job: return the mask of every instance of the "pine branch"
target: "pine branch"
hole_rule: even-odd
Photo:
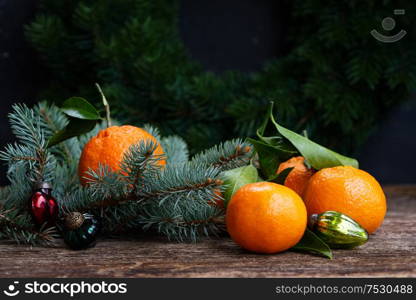
[[[124,156],[120,166],[120,172],[114,172],[104,164],[96,170],[90,170],[87,174],[90,183],[85,187],[80,187],[76,172],[77,165],[75,159],[69,159],[58,151],[50,153],[43,148],[32,149],[36,142],[10,145],[1,154],[1,158],[9,160],[8,176],[12,184],[1,195],[4,199],[4,208],[19,212],[23,216],[19,219],[3,217],[5,225],[0,229],[0,236],[31,244],[52,242],[53,232],[36,230],[26,212],[27,202],[30,197],[31,189],[27,182],[33,174],[49,174],[55,187],[54,194],[59,200],[61,218],[70,211],[89,212],[102,217],[106,234],[131,230],[152,228],[172,239],[196,241],[201,235],[215,235],[223,229],[223,223],[217,221],[223,217],[224,211],[215,204],[222,197],[218,195],[224,187],[219,175],[222,170],[247,163],[251,156],[251,146],[238,140],[228,142],[208,150],[188,161],[187,147],[183,140],[175,136],[161,139],[169,162],[164,166],[159,165],[161,160],[166,160],[166,156],[154,154],[158,144],[153,141],[143,141],[131,146]],[[43,104],[36,107],[35,112],[24,107],[23,111],[26,115],[38,120],[41,115],[44,121],[38,123],[39,129],[23,117],[27,130],[25,134],[37,134],[34,139],[39,138],[38,145],[45,146],[45,139],[64,123],[65,119],[56,111],[56,107]],[[61,151],[76,155],[76,148],[81,146],[88,138],[74,139],[75,149],[68,147]],[[46,163],[43,154],[50,160],[55,160],[55,156],[59,158],[53,169]],[[157,131],[151,127],[146,129],[160,138]],[[28,139],[21,131],[20,137]]]
[[[227,141],[219,145],[213,147],[201,153],[196,155],[192,160],[192,162],[203,162],[207,165],[212,166],[218,168],[223,171],[239,167],[247,164],[252,156],[252,147],[250,144],[246,143],[239,139],[234,139],[236,140]]]
[[[105,225],[104,232],[113,233],[141,227],[146,228],[153,227],[161,234],[168,234],[169,238],[180,240],[188,239],[195,240],[201,234],[213,234],[220,230],[220,224],[211,224],[222,215],[224,211],[214,206],[219,197],[217,192],[222,190],[222,182],[219,178],[220,169],[208,167],[203,164],[194,162],[167,165],[162,171],[156,164],[156,159],[147,156],[155,146],[150,143],[142,143],[132,147],[122,163],[125,174],[114,173],[103,165],[96,171],[90,171],[88,176],[92,178],[89,185],[66,198],[63,210],[70,211],[93,211],[102,215]],[[132,182],[131,178],[136,179],[137,170],[141,174],[140,180]],[[153,167],[146,171],[147,166],[144,162],[150,163],[153,159]],[[103,208],[102,212],[98,210]]]
[[[32,189],[30,182],[30,176],[28,173],[27,166],[19,162],[18,163],[10,165],[7,176],[11,184],[7,187],[8,193],[3,193],[4,201],[4,207],[7,209],[18,209],[23,211],[27,209],[28,205],[27,204],[29,200]]]
[[[41,129],[40,124],[40,117],[35,115],[34,111],[30,109],[24,104],[16,104],[12,106],[13,112],[8,115],[12,131],[18,140],[25,145],[34,149],[41,149],[45,148],[46,144],[44,134]]]
[[[170,136],[161,139],[161,143],[162,147],[164,150],[167,157],[167,164],[173,164],[184,163],[188,161],[189,157],[189,153],[187,145],[185,141],[181,138],[177,136]]]
[[[10,186],[0,186],[0,209],[4,209],[4,207],[8,198],[9,198],[11,189],[10,190]]]
[[[140,141],[139,143],[131,146],[126,152],[120,165],[121,170],[117,173],[113,172],[107,165],[100,165],[97,170],[89,170],[85,178],[88,180],[88,191],[90,192],[91,202],[95,199],[99,199],[100,203],[90,203],[84,208],[90,208],[98,206],[112,206],[117,204],[135,199],[136,191],[141,189],[148,181],[153,180],[157,177],[161,169],[159,162],[164,159],[164,155],[159,155],[153,154],[158,145],[152,141]]]
[[[15,143],[14,145],[10,144],[6,145],[5,149],[4,151],[0,151],[0,160],[6,161],[12,164],[21,161],[30,162],[34,163],[32,165],[40,161],[39,160],[37,156],[36,158],[36,154],[33,149],[26,146],[20,145]]]
[[[19,244],[21,243],[26,244],[46,246],[56,246],[58,242],[59,235],[54,227],[43,229],[37,230],[32,226],[28,226],[29,221],[27,219],[31,217],[14,210],[6,210],[2,209],[0,212],[0,239],[6,240],[13,241]]]
[[[202,163],[190,162],[187,163],[168,166],[162,171],[158,180],[151,183],[144,188],[138,195],[142,199],[147,199],[143,202],[142,211],[139,220],[144,229],[154,228],[160,233],[165,235],[171,239],[175,239],[179,241],[187,240],[196,241],[201,234],[209,235],[218,233],[221,229],[212,221],[223,215],[223,210],[215,206],[215,201],[218,197],[217,192],[222,190],[222,182],[219,178],[220,169],[209,167]]]
[[[44,133],[46,138],[48,139],[55,134],[64,128],[68,123],[68,119],[57,106],[53,105],[49,105],[45,102],[41,102],[34,107],[35,115],[39,115],[39,124]],[[69,164],[77,163],[81,152],[81,146],[77,138],[73,138],[62,142],[51,148],[51,152],[59,158]]]
[[[108,234],[116,234],[125,233],[132,229],[136,229],[139,228],[139,220],[141,209],[141,204],[134,200],[138,199],[131,199],[131,201],[124,202],[117,204],[119,205],[105,207],[103,211],[103,218],[104,226],[103,231]]]
[[[181,241],[189,241],[196,242],[202,235],[209,236],[215,236],[224,230],[223,223],[219,222],[224,212],[219,208],[196,202],[189,202],[185,204],[181,202],[177,204],[171,203],[167,203],[161,207],[154,205],[145,207],[139,221],[143,224],[143,230],[147,230],[154,228],[160,233],[167,236],[170,239]]]
[[[117,205],[121,201],[127,198],[127,196],[132,189],[132,185],[126,184],[127,182],[122,180],[123,176],[121,174],[113,172],[108,166],[104,165],[99,165],[98,170],[90,170],[87,172],[88,184],[86,189],[90,196],[90,202],[87,206],[81,209],[87,209],[99,206]]]
[[[154,199],[156,198],[160,200],[159,204],[160,204],[171,199],[177,202],[184,200],[197,198],[206,203],[210,202],[206,199],[212,196],[205,193],[200,193],[202,189],[204,191],[208,187],[212,189],[217,188],[221,188],[222,183],[219,179],[220,170],[218,168],[208,167],[198,162],[190,162],[185,164],[175,165],[167,165],[165,169],[160,174],[157,180],[151,181],[138,192],[138,197],[145,199]]]
[[[161,141],[161,137],[160,132],[157,127],[155,127],[149,124],[144,124],[143,127],[143,129],[157,139],[155,140]]]
[[[146,179],[155,179],[158,175],[162,167],[158,164],[161,160],[165,160],[165,155],[157,155],[154,153],[159,144],[147,139],[146,141],[141,141],[137,144],[130,146],[129,150],[124,155],[121,165],[121,173],[124,177],[123,180],[133,185],[133,192],[146,184]]]
[[[53,186],[53,193],[59,198],[66,193],[70,193],[71,192],[79,187],[78,164],[78,160],[72,159],[67,161],[59,161],[55,169],[55,173],[54,180],[51,182]]]
[[[34,110],[29,109],[26,105],[13,105],[13,112],[9,114],[9,118],[12,130],[18,140],[22,144],[8,145],[5,151],[0,151],[0,159],[7,161],[9,165],[12,165],[20,162],[24,163],[27,168],[31,170],[29,178],[32,183],[40,181],[52,181],[54,177],[54,171],[56,164],[56,160],[46,149],[47,143],[45,138],[45,134],[40,125],[41,123],[40,116],[35,114]]]
[[[91,193],[85,188],[81,187],[77,187],[77,188],[68,193],[61,194],[60,199],[62,201],[58,201],[59,209],[61,215],[65,215],[71,212],[88,212],[89,210],[100,206],[103,200],[98,198],[92,197]]]
[[[128,228],[138,216],[137,207],[140,201],[144,201],[136,195],[138,190],[141,190],[150,180],[154,180],[160,172],[161,166],[158,164],[160,160],[164,159],[164,155],[155,155],[154,152],[158,145],[152,141],[142,141],[135,145],[132,145],[125,154],[122,162],[120,165],[121,171],[116,173],[104,165],[100,165],[98,170],[90,170],[87,174],[88,186],[73,193],[68,195],[64,205],[63,210],[68,211],[87,211],[94,210],[102,216],[106,221],[105,231],[110,232],[118,230],[120,226],[115,224],[125,224],[125,228]]]

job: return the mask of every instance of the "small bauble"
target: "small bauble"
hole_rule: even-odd
[[[56,199],[51,195],[52,189],[51,184],[44,182],[40,182],[35,186],[35,190],[30,200],[31,209],[31,213],[33,217],[35,223],[40,226],[44,224],[48,227],[55,226],[58,215],[58,205]]]
[[[64,224],[63,237],[65,242],[70,248],[75,250],[79,250],[95,246],[95,241],[98,234],[100,230],[100,226],[99,222],[93,215],[85,213],[86,214],[82,214],[78,212],[71,212],[66,216],[64,220]]]

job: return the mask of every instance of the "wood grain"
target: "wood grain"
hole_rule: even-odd
[[[275,255],[261,255],[245,252],[226,237],[217,239],[205,240],[197,244],[181,244],[169,242],[161,238],[124,239],[107,239],[99,242],[96,247],[85,251],[73,251],[63,248],[33,248],[8,244],[0,244],[0,277],[416,277],[416,186],[387,186],[385,189],[388,199],[389,210],[383,226],[372,236],[370,242],[355,250],[334,250],[334,259],[330,260],[310,255],[291,252],[287,252]]]

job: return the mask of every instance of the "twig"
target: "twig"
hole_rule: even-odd
[[[32,161],[39,162],[39,159],[34,157],[26,156],[16,156],[11,158],[13,159],[11,160],[15,161],[19,161],[23,160],[28,161]]]
[[[83,210],[95,209],[96,208],[101,208],[101,209],[127,203],[128,202],[133,201],[137,203],[137,204],[145,202],[151,199],[162,195],[181,192],[186,191],[197,190],[211,185],[214,186],[220,186],[224,184],[223,180],[218,179],[214,180],[215,179],[208,178],[205,182],[199,183],[192,186],[179,186],[162,192],[160,191],[145,193],[139,196],[136,195],[134,191],[132,191],[124,195],[124,197],[117,199],[107,199],[103,201],[101,200],[91,203],[83,208]]]
[[[225,225],[225,221],[224,216],[213,216],[215,217],[210,217],[206,219],[202,220],[197,220],[185,221],[181,219],[169,218],[167,218],[163,219],[163,222],[172,223],[172,224],[190,226],[196,226],[204,224],[208,224],[211,223],[219,226],[223,226]]]
[[[171,188],[165,191],[148,192],[141,195],[139,196],[141,197],[139,201],[140,202],[146,201],[148,199],[154,198],[162,195],[176,193],[187,191],[197,190],[210,186],[220,186],[224,183],[221,179],[214,180],[210,178],[209,178],[204,182],[195,184],[191,186],[179,186]]]
[[[108,102],[99,84],[97,83],[95,83],[96,86],[102,98],[102,100],[106,113],[107,128],[112,126],[112,124],[110,114],[110,107]]]

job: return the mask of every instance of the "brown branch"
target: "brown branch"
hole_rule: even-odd
[[[44,149],[38,149],[36,150],[38,161],[39,166],[38,170],[36,170],[39,177],[36,179],[39,181],[43,181],[44,178],[42,178],[44,174],[45,164],[46,166],[47,155]]]
[[[184,186],[172,188],[166,191],[160,192],[148,193],[143,195],[139,198],[136,196],[134,191],[127,194],[123,198],[119,199],[106,199],[102,201],[98,201],[87,206],[82,209],[84,210],[93,209],[97,208],[106,207],[116,206],[120,204],[126,203],[130,201],[135,201],[139,203],[143,202],[155,197],[168,193],[173,193],[177,192],[195,190],[203,188],[212,185],[219,186],[223,184],[223,181],[219,179],[215,180],[208,178],[205,182],[196,184],[190,187],[188,186]]]
[[[90,205],[83,207],[84,211],[92,209],[103,208],[115,206],[132,201],[136,201],[140,202],[137,198],[133,193],[128,193],[130,194],[126,194],[126,196],[120,199],[106,199],[95,202],[90,204]]]
[[[210,178],[208,178],[205,182],[194,184],[196,185],[190,186],[181,186],[172,188],[165,191],[161,192],[148,193],[142,196],[145,199],[147,199],[159,196],[168,193],[172,193],[184,191],[197,190],[212,185],[219,186],[223,184],[223,181],[218,179],[214,180]]]
[[[32,161],[37,161],[38,163],[39,159],[38,158],[27,156],[15,156],[17,157],[13,157],[12,160],[17,161],[21,160]]]
[[[190,226],[195,225],[206,224],[211,223],[219,225],[225,225],[225,221],[223,216],[218,217],[219,216],[213,217],[212,217],[202,220],[195,220],[189,221],[179,220],[171,218],[166,218],[161,221],[180,225],[185,225]]]

